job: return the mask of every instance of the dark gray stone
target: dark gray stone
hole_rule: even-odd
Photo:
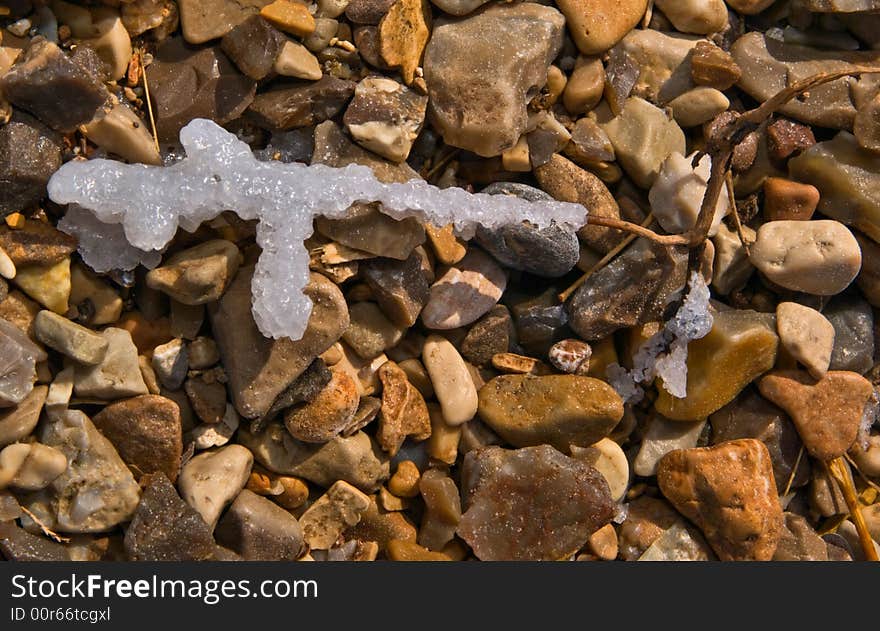
[[[845,370],[864,374],[873,367],[874,344],[874,322],[872,308],[868,302],[855,295],[835,297],[822,312],[835,328],[835,338],[829,370]]]
[[[16,111],[9,122],[0,129],[0,216],[25,210],[39,202],[46,194],[46,186],[50,177],[62,165],[61,137],[27,114]]]

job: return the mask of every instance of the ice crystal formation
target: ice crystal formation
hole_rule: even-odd
[[[607,375],[612,385],[626,402],[636,402],[642,397],[643,391],[640,384],[650,383],[655,377],[660,377],[667,392],[678,399],[686,397],[688,342],[707,336],[712,327],[713,318],[709,310],[710,293],[701,274],[695,271],[690,276],[688,293],[674,317],[665,323],[664,327],[641,345],[633,358],[633,369],[628,371],[616,363],[608,366]]]
[[[586,209],[578,204],[559,202],[531,202],[508,195],[471,194],[460,188],[439,189],[419,179],[404,183],[381,183],[367,166],[351,165],[343,168],[295,163],[260,162],[246,144],[210,120],[196,119],[180,130],[180,140],[187,157],[165,167],[131,164],[101,159],[68,162],[51,177],[48,193],[56,203],[72,205],[73,212],[60,224],[63,229],[80,237],[85,264],[102,269],[131,269],[139,263],[155,266],[158,253],[170,242],[179,227],[191,232],[223,211],[231,210],[244,219],[258,219],[257,242],[262,248],[252,286],[254,319],[264,336],[301,338],[313,305],[301,291],[308,281],[309,256],[303,242],[312,232],[316,214],[339,219],[354,202],[381,202],[383,212],[398,220],[409,216],[438,225],[453,224],[458,233],[468,238],[479,224],[489,229],[524,220],[543,228],[552,221],[578,228],[585,223]]]

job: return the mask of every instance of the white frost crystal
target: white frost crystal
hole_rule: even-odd
[[[637,402],[644,393],[639,384],[647,383],[658,377],[662,378],[664,388],[674,397],[681,398],[686,397],[687,375],[687,346],[689,342],[706,336],[712,328],[713,318],[709,310],[710,292],[701,274],[694,271],[689,280],[689,291],[674,317],[665,323],[664,327],[641,345],[633,358],[633,369],[628,371],[615,363],[608,366],[606,373],[612,386],[626,402]]]
[[[454,224],[456,231],[465,237],[472,235],[478,223],[488,228],[527,221],[543,228],[553,221],[577,228],[585,223],[586,209],[580,204],[548,201],[530,202],[513,196],[472,194],[460,188],[439,189],[421,180],[388,184],[378,181],[369,168],[353,164],[341,169],[322,165],[285,164],[259,161],[244,142],[211,121],[197,118],[182,129],[179,136],[187,157],[165,168],[100,159],[67,162],[52,176],[47,189],[52,200],[60,204],[76,204],[92,212],[101,223],[121,225],[128,243],[143,252],[162,251],[180,227],[190,232],[227,209],[245,219],[258,219],[257,240],[263,251],[256,268],[252,287],[254,319],[264,336],[301,338],[313,305],[301,290],[307,284],[309,256],[302,242],[312,233],[313,216],[343,217],[353,202],[382,202],[382,211],[398,220],[410,216],[435,225]],[[112,266],[130,269],[135,266],[133,251],[122,248],[122,255]],[[101,266],[110,265],[110,247],[99,255],[92,250],[90,260],[101,257]],[[66,230],[85,230],[80,217]],[[101,233],[112,243],[114,237]]]
[[[145,251],[131,245],[126,238],[122,225],[117,223],[104,223],[90,212],[75,204],[70,204],[65,215],[58,223],[58,229],[78,238],[78,250],[85,263],[95,271],[101,273],[116,269],[129,270],[142,264],[148,268],[156,267],[161,260],[161,253],[156,251]]]

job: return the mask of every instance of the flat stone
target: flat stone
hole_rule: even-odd
[[[417,389],[411,384],[403,370],[391,360],[382,365],[378,372],[382,385],[382,402],[379,419],[379,427],[376,437],[383,449],[392,456],[396,455],[407,436],[417,441],[429,438],[431,431],[431,425],[424,399]]]
[[[349,306],[349,315],[350,323],[342,338],[353,348],[358,355],[364,359],[371,359],[398,344],[403,337],[405,330],[393,324],[382,312],[374,302],[358,302]]]
[[[559,5],[560,9],[565,15],[571,35],[580,51],[589,55],[603,53],[616,44],[641,21],[647,8],[647,0],[627,0],[623,2],[615,2],[607,0],[560,0]]]
[[[270,0],[180,0],[178,4],[183,35],[187,42],[191,44],[200,44],[223,36],[250,16],[258,13],[263,6],[269,4]]]
[[[212,556],[215,545],[210,529],[199,514],[181,499],[173,485],[163,473],[159,472],[144,477],[144,487],[139,504],[125,533],[124,545],[129,561],[189,561],[206,560]]]
[[[471,248],[462,260],[450,267],[431,286],[428,300],[421,312],[422,323],[429,329],[452,329],[471,324],[485,314],[498,302],[506,287],[506,274],[489,256],[475,248]]]
[[[287,39],[283,34],[255,13],[230,30],[222,39],[221,48],[244,74],[254,80],[260,80],[266,77],[273,69],[274,63]]]
[[[854,122],[853,131],[858,141],[860,146],[870,151],[876,152],[880,151],[880,91],[867,104],[863,104],[858,110]]]
[[[787,220],[800,220],[805,221],[811,218],[820,200],[819,190],[814,186],[776,177],[768,177],[764,182],[763,188],[764,196],[764,216],[768,221]]]
[[[782,162],[816,144],[816,140],[811,127],[785,118],[779,118],[767,126],[767,150],[770,158],[777,161]]]
[[[728,22],[727,7],[722,0],[660,0],[655,4],[672,23],[676,30],[686,33],[692,33],[705,35],[722,31]]]
[[[829,461],[843,455],[855,442],[863,416],[865,406],[874,391],[869,381],[856,373],[844,371],[829,371],[818,383],[802,371],[777,371],[762,378],[758,384],[761,394],[785,410],[790,415],[809,454],[818,460]]]
[[[802,444],[794,424],[783,410],[759,395],[756,389],[750,387],[730,403],[710,416],[711,433],[710,444],[716,445],[732,440],[744,438],[754,438],[760,440],[769,450],[778,492],[780,496],[785,490],[790,479],[792,489],[804,486],[809,480],[810,466],[807,458],[798,458]],[[797,463],[796,473],[792,474]]]
[[[177,253],[170,257],[161,266],[149,271],[146,276],[147,286],[165,293],[179,302],[188,305],[204,304],[219,299],[237,272],[240,260],[238,248],[231,242],[220,239],[205,242]]]
[[[48,391],[48,387],[44,385],[36,385],[15,407],[0,409],[0,447],[23,440],[32,433],[39,420]]]
[[[260,15],[279,29],[298,37],[308,37],[315,29],[315,21],[305,4],[289,0],[276,0],[261,8]]]
[[[466,508],[457,531],[480,560],[558,560],[566,558],[581,548],[592,533],[611,521],[614,509],[607,483],[598,471],[586,464],[566,456],[546,445],[513,450],[491,447],[470,451],[465,457],[462,475],[462,491]],[[507,516],[502,520],[496,519],[499,514]],[[539,521],[535,515],[543,515]]]
[[[666,498],[684,515],[702,530],[713,549],[721,560],[771,560],[781,535],[783,522],[782,511],[777,494],[769,452],[760,440],[740,439],[711,447],[672,451],[660,461],[657,477],[660,488]]]
[[[636,475],[647,477],[656,475],[659,462],[666,454],[678,449],[688,449],[696,447],[706,422],[702,421],[685,422],[668,420],[656,414],[650,421],[647,429],[644,433],[641,444],[633,462],[633,470]]]
[[[338,436],[324,445],[309,445],[295,440],[282,425],[272,424],[263,431],[255,434],[243,427],[239,430],[238,440],[250,449],[259,463],[275,473],[300,477],[326,489],[338,480],[344,480],[365,492],[374,492],[381,483],[389,477],[389,463],[378,445],[366,434],[359,431],[347,437]]]
[[[563,15],[553,8],[529,3],[510,5],[492,5],[462,19],[441,18],[436,21],[425,55],[424,70],[429,96],[429,117],[447,143],[487,157],[494,156],[515,145],[528,123],[527,105],[536,90],[545,84],[549,67],[561,48],[565,21]]]
[[[666,247],[641,239],[632,244],[607,265],[594,274],[573,293],[566,306],[572,328],[582,338],[589,341],[602,339],[619,329],[635,326],[660,319],[674,297],[685,285],[687,254],[684,248],[676,246]]]
[[[101,336],[107,341],[108,345],[104,358],[100,363],[93,366],[76,365],[75,390],[77,395],[83,397],[93,397],[109,400],[145,394],[148,392],[139,367],[137,350],[128,331],[108,326],[101,332]]]
[[[48,309],[62,315],[67,312],[69,305],[69,297],[71,289],[70,264],[70,258],[65,258],[58,262],[48,265],[34,264],[18,267],[15,276],[14,282],[22,291]]]
[[[712,329],[706,336],[688,344],[686,397],[680,399],[672,396],[663,387],[659,388],[655,408],[663,416],[672,420],[694,421],[704,419],[728,403],[752,381],[775,365],[778,343],[773,316],[746,310],[731,310],[715,312]]]
[[[777,319],[777,330],[781,345],[817,379],[821,379],[827,371],[829,367],[835,342],[835,329],[832,323],[823,315],[814,309],[794,302],[782,302],[777,305],[776,313]]]
[[[611,58],[619,57],[618,51],[625,52],[637,74],[631,89],[631,96],[638,97],[659,104],[666,103],[694,87],[691,59],[699,42],[705,40],[697,36],[674,33],[666,33],[652,29],[632,29],[612,51]]]
[[[738,86],[758,101],[763,102],[795,81],[820,73],[854,69],[860,66],[875,66],[880,60],[880,51],[862,52],[822,50],[799,45],[789,44],[767,37],[762,32],[750,32],[737,39],[731,47],[730,53],[743,72]],[[793,99],[779,108],[779,112],[805,123],[835,129],[852,130],[857,108],[854,95],[867,92],[872,96],[878,91],[868,74],[859,79],[844,78],[824,84],[810,90],[808,95],[801,99]]]
[[[326,75],[318,81],[305,83],[301,82],[277,82],[271,90],[263,92],[256,96],[248,109],[248,115],[258,125],[274,131],[288,130],[317,124],[334,117],[342,111],[354,93],[355,83],[347,80],[339,79],[330,75]]]
[[[626,101],[620,114],[601,125],[610,139],[620,165],[639,187],[649,188],[657,177],[662,163],[673,152],[686,153],[684,133],[676,122],[667,117],[665,112],[647,101],[637,97],[630,97]]]
[[[421,63],[430,35],[431,11],[427,0],[396,0],[379,23],[377,31],[378,49],[381,58],[385,65],[392,68],[399,68],[404,82],[412,86]]]
[[[104,359],[109,343],[100,335],[86,328],[50,311],[44,310],[37,314],[35,321],[35,335],[39,341],[82,364],[91,365],[98,364]]]
[[[421,267],[421,257],[414,251],[405,261],[382,259],[372,260],[361,265],[361,275],[370,287],[379,306],[388,318],[398,326],[410,328],[416,321],[430,295],[429,286]]]
[[[452,478],[444,472],[438,469],[428,469],[421,478],[419,482],[419,489],[421,496],[425,503],[425,511],[422,520],[417,541],[421,545],[432,551],[441,551],[453,540],[461,518],[461,506],[459,490]]]
[[[825,541],[820,537],[805,518],[800,515],[785,511],[782,533],[772,561],[828,561],[828,552]]]
[[[822,214],[857,228],[876,241],[880,241],[880,173],[880,156],[859,147],[856,138],[849,133],[841,132],[830,140],[818,143],[789,161],[789,171],[792,178],[815,185],[821,193],[818,209]]]
[[[380,211],[377,204],[356,204],[350,207],[344,218],[340,219],[316,218],[316,228],[322,235],[351,248],[379,256],[405,261],[416,247],[425,241],[425,227],[411,217],[398,222]]]
[[[47,359],[45,352],[32,342],[27,335],[7,320],[0,318],[0,348],[4,362],[0,376],[0,408],[13,406],[18,404],[26,398],[32,390],[36,374],[37,362],[41,362]]]
[[[606,383],[594,378],[570,375],[554,375],[539,377],[524,375],[503,375],[491,380],[479,390],[479,417],[509,443],[518,447],[549,444],[566,453],[572,444],[584,447],[590,446],[610,433],[623,416],[623,403],[615,391]]]
[[[247,482],[253,463],[253,457],[250,451],[241,445],[233,444],[214,451],[202,453],[192,458],[182,467],[178,481],[178,486],[181,496],[192,508],[196,510],[212,531],[217,523],[223,510],[237,497]]]
[[[407,157],[424,121],[428,98],[386,77],[370,76],[360,81],[354,91],[354,97],[346,109],[343,120],[347,130],[360,145],[394,162],[403,162]]]
[[[303,548],[303,531],[297,519],[290,513],[269,500],[244,488],[238,495],[218,523],[215,532],[218,543],[236,552],[246,561],[293,561],[299,557]]]
[[[16,525],[14,521],[0,522],[0,552],[7,561],[58,561],[67,562],[71,560],[67,548],[44,537],[32,534]]]
[[[78,126],[89,122],[109,97],[109,93],[100,80],[70,58],[55,44],[45,39],[35,39],[13,67],[0,78],[0,90],[13,105],[28,112],[53,129],[62,133],[72,133]]]
[[[319,80],[323,74],[317,58],[304,46],[291,40],[285,40],[272,66],[272,71],[282,76],[311,80]]]
[[[754,271],[754,267],[749,259],[746,249],[735,230],[730,228],[723,222],[718,225],[718,230],[712,239],[715,251],[713,265],[712,288],[722,295],[729,295],[732,291],[744,287]],[[755,231],[747,226],[742,226],[744,236],[749,243],[753,243],[756,237]]]
[[[46,186],[50,177],[61,165],[61,137],[32,117],[20,111],[15,111],[11,118],[0,130],[0,216],[30,208],[46,196]],[[8,247],[9,235],[3,234],[0,238],[0,245],[15,262],[14,254]],[[9,231],[4,224],[3,230]]]
[[[656,541],[672,530],[683,530],[685,534],[680,534],[676,544],[677,560],[707,560],[714,559],[714,555],[700,532],[685,519],[663,499],[643,495],[628,503],[627,516],[619,528],[618,535],[619,557],[625,561],[635,561],[640,559],[646,551],[650,549]]]
[[[534,169],[535,176],[541,188],[556,200],[583,204],[590,215],[614,219],[621,219],[619,207],[605,184],[597,176],[555,153],[548,162]],[[577,233],[585,243],[601,252],[608,252],[623,238],[620,232],[598,226],[584,226]]]
[[[338,481],[332,486],[305,511],[300,519],[305,540],[311,549],[324,550],[331,548],[345,530],[357,524],[370,505],[370,498],[351,485],[343,481]]]
[[[511,339],[514,333],[514,329],[510,313],[504,305],[496,305],[470,328],[460,345],[460,354],[471,363],[478,366],[488,365],[495,354],[506,352],[510,349]]]
[[[228,386],[237,410],[244,418],[255,418],[264,415],[278,396],[305,371],[314,359],[339,339],[348,325],[348,310],[343,296],[335,284],[319,274],[311,274],[309,283],[304,290],[314,305],[305,334],[302,339],[295,341],[285,338],[271,340],[260,335],[251,312],[251,280],[254,269],[248,266],[240,270],[221,300],[208,306],[213,331],[229,381]]]
[[[293,437],[304,442],[322,443],[332,439],[348,426],[358,409],[359,397],[354,379],[344,372],[333,369],[329,383],[310,401],[288,410],[284,415],[285,425]]]
[[[477,412],[478,402],[477,391],[467,366],[453,344],[444,338],[432,334],[426,340],[423,348],[422,359],[430,378],[436,397],[440,404],[445,422],[453,426],[458,426],[471,420]]]
[[[103,532],[131,519],[139,500],[140,490],[131,473],[109,440],[98,431],[86,415],[78,411],[69,411],[42,426],[38,438],[45,445],[59,449],[67,457],[68,468],[47,487],[21,499],[22,504],[32,512],[48,527],[58,532],[82,533],[87,532]]]
[[[875,346],[873,310],[869,304],[856,295],[846,295],[834,298],[824,310],[823,314],[834,328],[834,344],[830,360],[830,370],[846,370],[864,374],[873,367]]]
[[[691,77],[695,84],[711,87],[722,91],[730,88],[741,79],[742,71],[727,51],[706,40],[700,40],[695,44],[691,61]]]
[[[0,245],[16,266],[40,265],[45,266],[57,264],[65,259],[76,250],[77,242],[76,238],[59,231],[51,223],[35,220],[26,220],[23,226],[13,229],[5,225],[0,226]],[[20,152],[24,148],[18,148],[15,155],[21,160]],[[14,123],[8,123],[4,130]]]
[[[93,417],[94,424],[110,441],[137,478],[160,471],[173,484],[177,479],[182,453],[182,431],[180,409],[174,401],[158,395],[143,395],[110,404]]]
[[[810,221],[776,221],[764,223],[757,232],[757,239],[750,249],[750,260],[769,280],[787,289],[825,296],[840,293],[855,279],[861,266],[861,252],[855,237],[842,223],[832,220]]]
[[[186,45],[181,37],[167,39],[158,49],[149,71],[150,91],[160,141],[176,143],[180,129],[187,123],[196,118],[206,118],[222,124],[239,117],[252,102],[255,91],[255,82],[239,72],[218,46],[193,48]],[[207,7],[218,4],[240,6],[229,0],[216,0],[210,3],[186,2],[191,6]],[[222,12],[216,14],[228,27],[216,36],[222,36],[235,25],[225,19]],[[184,38],[187,32],[186,20],[184,22]],[[260,2],[263,0],[246,0],[246,2]],[[181,14],[186,13],[181,6]],[[247,18],[245,13],[240,20]]]

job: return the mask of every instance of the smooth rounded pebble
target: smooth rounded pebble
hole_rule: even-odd
[[[782,302],[777,305],[777,330],[782,346],[799,362],[804,365],[814,378],[821,379],[829,369],[835,338],[835,329],[829,320],[815,309],[793,302]]]
[[[477,412],[478,402],[477,392],[465,362],[454,346],[446,339],[436,335],[428,336],[424,346],[422,359],[430,377],[437,398],[440,403],[445,421],[451,425],[460,425],[472,419]]]
[[[491,257],[476,249],[470,249],[463,259],[449,268],[430,288],[430,296],[421,314],[422,321],[425,326],[432,329],[452,329],[471,324],[485,314],[498,302],[506,287],[506,276],[504,271]]]

